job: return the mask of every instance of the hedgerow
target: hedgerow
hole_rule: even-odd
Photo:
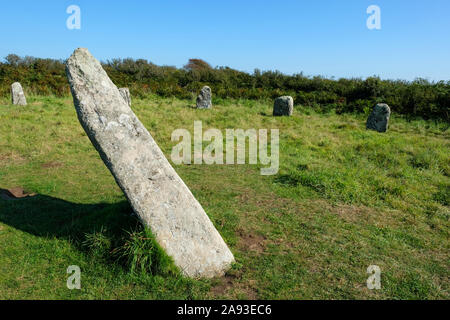
[[[286,75],[276,71],[261,71],[257,69],[251,74],[226,67],[212,67],[201,59],[192,59],[182,68],[167,66],[158,66],[144,59],[127,59],[112,59],[102,63],[105,70],[117,86],[130,88],[132,96],[143,97],[149,94],[155,94],[165,97],[175,97],[185,99],[192,99],[197,95],[202,86],[207,85],[211,87],[215,98],[251,99],[262,100],[273,99],[281,95],[291,95],[294,99],[294,103],[319,110],[335,109],[337,113],[350,112],[367,112],[376,103],[381,101],[389,104],[393,112],[413,117],[422,117],[426,119],[440,119],[448,122],[450,111],[450,81],[431,82],[420,78],[413,81],[395,80],[382,80],[378,77],[343,79],[334,80],[318,76],[309,77],[302,74]],[[64,60],[45,59],[30,57],[20,57],[10,53],[0,64],[0,95],[9,96],[10,86],[15,81],[20,81],[28,94],[44,95],[67,96],[70,92],[65,73]]]

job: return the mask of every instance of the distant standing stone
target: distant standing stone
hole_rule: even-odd
[[[273,116],[291,116],[293,112],[293,98],[290,96],[283,96],[276,99],[275,99],[273,111]]]
[[[24,106],[28,104],[27,103],[26,98],[21,85],[19,82],[16,82],[11,85],[11,93],[12,103],[15,105],[20,105]]]
[[[367,119],[366,128],[371,130],[375,130],[379,132],[386,132],[388,128],[388,124],[390,116],[391,111],[388,105],[384,103],[381,103],[376,105],[371,113]]]
[[[92,56],[87,49],[80,48],[67,60],[66,71],[79,121],[107,167],[126,196],[134,211],[145,225],[149,226],[158,243],[174,261],[184,275],[195,278],[221,276],[231,265],[234,260],[233,255],[199,203],[168,161],[150,134],[121,96],[118,89],[113,83],[103,69],[99,61]]]
[[[202,109],[208,109],[212,108],[212,104],[211,99],[212,95],[210,87],[206,86],[204,86],[201,91],[198,97],[197,98],[196,105],[197,103],[197,108]]]
[[[130,92],[128,88],[120,88],[119,91],[125,101],[127,102],[128,106],[132,107],[131,106],[131,97]]]

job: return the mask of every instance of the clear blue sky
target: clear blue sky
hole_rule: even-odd
[[[17,0],[2,2],[0,8],[0,58],[10,54],[67,59],[76,47],[87,47],[100,60],[130,57],[147,59],[159,65],[183,66],[189,58],[202,58],[214,66],[229,66],[236,69],[251,72],[256,68],[263,70],[279,70],[288,74],[303,72],[307,75],[323,75],[329,77],[364,77],[378,75],[385,79],[412,79],[419,77],[435,80],[450,80],[450,0],[306,0],[162,0],[158,1],[140,0],[69,0]],[[81,30],[70,30],[66,29],[67,7],[74,4],[81,8]],[[381,8],[381,30],[370,30],[366,27],[367,7],[374,4]]]

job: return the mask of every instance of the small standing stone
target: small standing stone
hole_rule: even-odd
[[[390,116],[391,111],[388,105],[384,103],[381,103],[376,105],[371,113],[367,119],[366,128],[371,130],[375,130],[379,132],[386,132],[388,128],[388,124]]]
[[[128,88],[120,88],[119,91],[122,96],[127,103],[129,107],[130,106],[131,108],[131,97],[130,92]]]
[[[198,97],[196,102],[197,108],[202,109],[208,109],[212,108],[212,104],[211,99],[212,95],[210,87],[206,86],[204,86],[201,91]]]
[[[11,85],[11,93],[12,103],[15,105],[20,105],[24,106],[28,104],[27,103],[26,98],[21,85],[19,82],[16,82]]]
[[[291,116],[293,112],[293,98],[290,96],[283,96],[276,99],[275,99],[273,111],[273,116]]]

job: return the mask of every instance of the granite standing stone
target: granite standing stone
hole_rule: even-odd
[[[128,88],[120,88],[119,91],[124,100],[127,102],[128,106],[132,107],[131,106],[131,97],[130,92]]]
[[[379,132],[386,132],[388,128],[388,124],[390,116],[391,111],[388,105],[384,103],[381,103],[376,105],[371,113],[367,119],[366,128],[371,130],[375,130]]]
[[[197,108],[202,109],[208,109],[212,108],[212,104],[211,99],[212,95],[210,87],[206,86],[204,86],[201,91],[197,98],[196,102]]]
[[[27,103],[26,98],[21,85],[19,82],[16,82],[11,85],[11,93],[12,103],[15,105],[20,105],[24,106],[28,104]]]
[[[175,263],[186,276],[198,278],[220,276],[228,269],[234,260],[233,255],[199,203],[185,184],[172,167],[152,137],[127,104],[98,61],[84,47],[76,50],[67,62],[66,71],[79,121],[136,213],[144,223],[150,227],[158,242],[173,259]]]
[[[274,104],[273,112],[273,116],[291,116],[293,112],[293,98],[290,96],[281,96],[283,97],[276,98]]]

